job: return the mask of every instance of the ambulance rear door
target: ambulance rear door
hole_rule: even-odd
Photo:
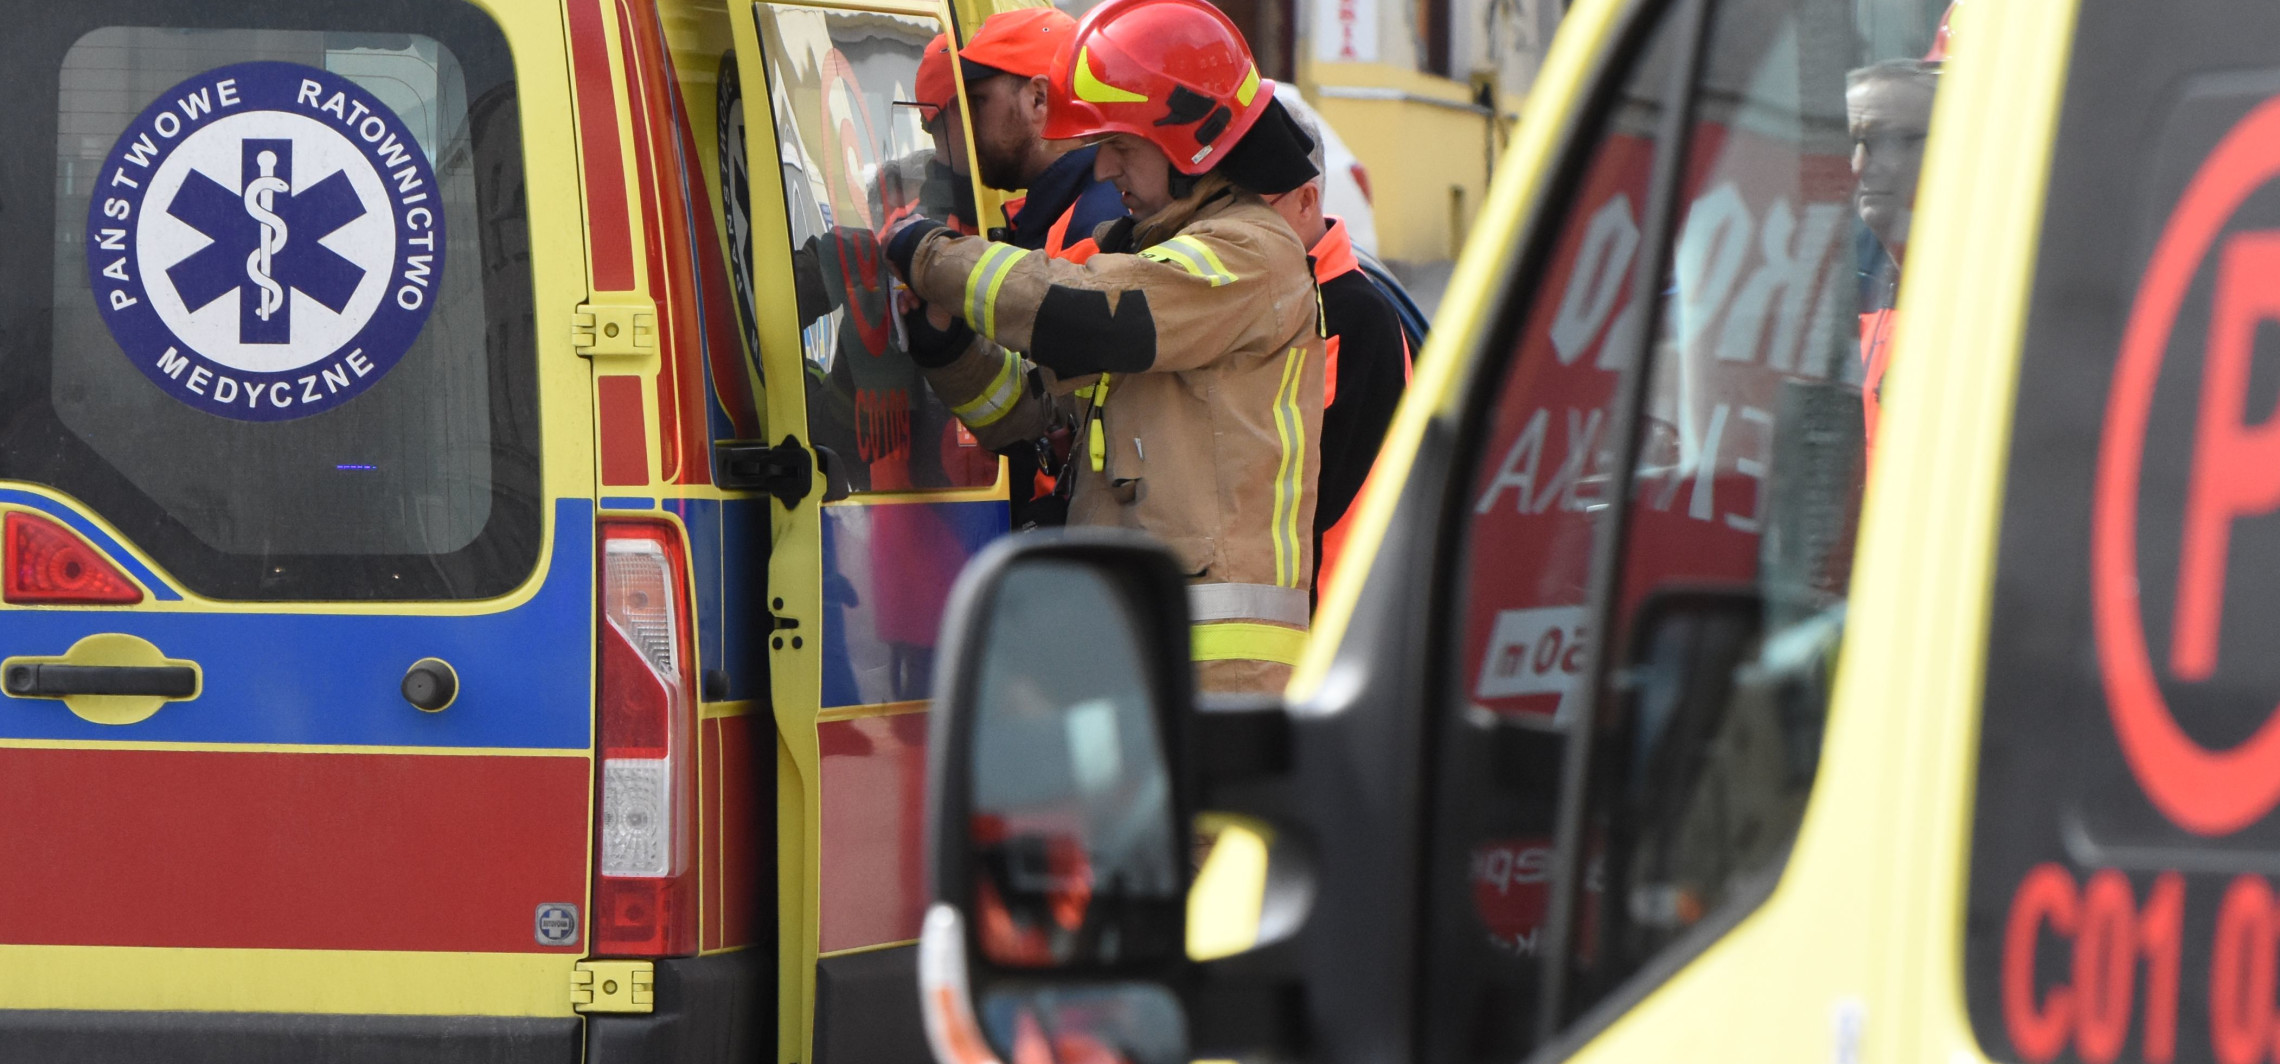
[[[165,1030],[80,1010],[262,1013],[239,1024],[239,1051],[286,1046],[291,1013],[362,1014],[325,1030],[446,1030],[444,1014],[502,1019],[448,1027],[453,1039],[577,1059],[570,969],[584,950],[592,812],[593,454],[586,365],[571,352],[572,308],[586,296],[569,94],[561,11],[433,1],[269,4],[93,0],[44,7],[0,37],[0,133],[12,147],[1,167],[0,496],[7,568],[0,599],[0,1044],[29,1045],[12,1026],[38,1026],[63,1059]]]

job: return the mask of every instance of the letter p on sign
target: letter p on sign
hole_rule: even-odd
[[[2280,318],[2280,232],[2262,231],[2233,236],[2221,249],[2184,520],[2171,651],[2171,669],[2180,680],[2201,681],[2212,677],[2217,663],[2231,525],[2238,518],[2258,516],[2280,507],[2280,411],[2268,411],[2252,426],[2246,407],[2258,326]]]

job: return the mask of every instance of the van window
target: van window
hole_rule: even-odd
[[[1445,1022],[1485,1052],[1524,1049],[1537,1018],[1538,971],[1555,877],[1572,873],[1579,888],[1556,964],[1562,1024],[1612,999],[1652,962],[1681,958],[1767,895],[1784,862],[1815,773],[1894,301],[1939,66],[1921,60],[1942,5],[1934,0],[1731,0],[1713,5],[1688,98],[1686,154],[1664,257],[1639,284],[1654,230],[1654,167],[1679,146],[1660,137],[1676,56],[1668,25],[1624,87],[1566,205],[1545,272],[1535,279],[1470,452],[1451,718],[1452,742],[1491,746],[1498,765],[1440,796],[1438,868],[1466,876],[1477,975]],[[1748,620],[1723,653],[1697,653],[1668,683],[1622,668],[1644,650],[1633,622],[1707,604]],[[1633,366],[1643,357],[1631,462],[1619,434]],[[1554,846],[1563,817],[1580,824],[1579,853],[1562,856]],[[1571,765],[1567,744],[1588,733],[1591,755]],[[1879,38],[1900,38],[1902,54],[1879,53]],[[1613,543],[1621,553],[1598,570],[1596,553]],[[1698,637],[1658,627],[1657,639]],[[1587,671],[1602,645],[1601,675]]]
[[[881,13],[763,4],[758,9],[790,236],[812,443],[834,453],[857,491],[896,491],[984,486],[995,483],[999,464],[933,394],[908,354],[895,299],[902,286],[887,264],[876,235],[912,211],[973,227],[971,183],[938,157],[927,109],[916,106],[914,87],[925,46],[942,28],[931,19]]]
[[[2267,1061],[2274,1055],[2280,844],[2280,659],[2270,648],[2280,617],[2280,523],[2273,514],[2280,473],[2268,450],[2280,380],[2272,371],[2279,224],[2280,10],[2188,0],[2151,7],[2094,0],[2081,6],[2055,140],[2023,343],[1991,601],[1963,952],[1965,992],[1978,1042],[1993,1058],[2028,1061]]]
[[[512,590],[536,568],[542,518],[531,301],[515,86],[504,40],[474,9],[455,3],[246,5],[91,2],[54,8],[0,42],[0,79],[12,102],[0,115],[9,144],[53,146],[54,152],[19,152],[0,175],[9,280],[0,298],[0,475],[74,499],[120,530],[190,590],[218,599],[339,600],[491,597]]]

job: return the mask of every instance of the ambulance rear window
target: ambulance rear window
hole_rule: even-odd
[[[2280,427],[2274,341],[2280,338],[2280,50],[2280,7],[2183,0],[2151,5],[2094,0],[2082,4],[2055,146],[2023,352],[1990,618],[1964,948],[1966,992],[1979,1044],[1996,1060],[2263,1062],[2276,1051],[2276,930],[2280,930],[2280,659],[2271,646],[2280,622]]]
[[[467,4],[85,3],[58,6],[0,38],[1,129],[16,148],[0,166],[0,263],[0,477],[71,499],[113,525],[191,591],[224,600],[465,599],[505,594],[535,570],[541,526],[534,345],[520,140],[511,60],[498,30]]]

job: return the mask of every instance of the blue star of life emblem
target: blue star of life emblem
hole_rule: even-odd
[[[86,247],[94,298],[120,348],[157,387],[197,409],[242,420],[286,420],[331,410],[375,385],[409,350],[425,323],[444,264],[443,212],[432,162],[398,116],[347,78],[298,64],[256,61],[205,71],[160,94],[122,134],[95,182]]]

